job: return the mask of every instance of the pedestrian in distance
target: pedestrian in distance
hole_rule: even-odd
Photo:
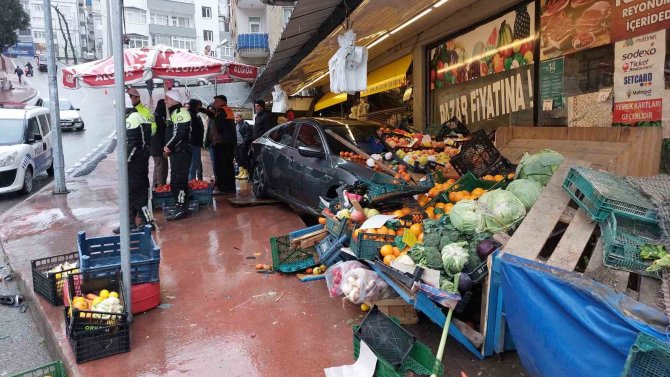
[[[154,120],[157,126],[156,131],[152,136],[150,150],[154,162],[153,183],[154,188],[158,186],[164,185],[167,183],[167,179],[169,167],[168,160],[164,155],[163,149],[166,142],[166,128],[167,110],[164,98],[157,101],[154,113]]]
[[[14,72],[17,74],[19,83],[22,83],[22,75],[24,74],[23,69],[17,66]]]
[[[191,123],[191,116],[187,109],[182,107],[182,97],[178,90],[169,90],[165,95],[165,100],[168,110],[168,115],[166,133],[166,144],[163,150],[165,157],[170,159],[170,177],[171,191],[176,203],[175,211],[171,216],[167,218],[168,221],[179,220],[188,217],[188,172],[190,167],[191,157],[190,135]]]
[[[155,87],[155,83],[154,83],[153,79],[149,78],[151,79],[146,80],[146,86],[149,96],[150,99],[149,100],[150,103],[153,103],[153,91]]]
[[[201,155],[204,142],[204,125],[198,113],[202,106],[202,102],[196,99],[191,99],[188,104],[188,110],[192,118],[191,129],[191,140],[190,142],[192,150],[192,158],[189,173],[189,180],[197,179],[202,181],[203,177],[203,169]]]
[[[212,121],[211,127],[213,132],[212,141],[215,163],[215,174],[217,193],[228,194],[236,194],[236,188],[234,166],[234,154],[237,141],[233,111],[227,105],[227,98],[223,95],[218,95],[214,97],[214,111],[202,109],[201,111],[207,115]]]
[[[31,63],[29,62],[27,62],[25,66],[25,73],[27,77],[30,76],[30,77],[34,76],[33,69],[33,67]]]
[[[243,180],[249,179],[249,172],[248,153],[253,135],[253,130],[251,125],[244,120],[242,114],[238,112],[234,115],[237,137],[237,145],[235,151],[235,158],[239,167],[239,173],[236,177],[236,179]]]
[[[129,223],[131,232],[140,232],[144,226],[148,225],[153,229],[155,228],[152,214],[148,209],[148,200],[149,180],[148,175],[150,153],[149,148],[151,133],[150,123],[141,115],[133,105],[130,95],[126,94],[125,106],[126,110],[127,159],[129,198]],[[120,227],[113,229],[113,233],[120,234]],[[141,218],[139,227],[136,222],[137,217]]]

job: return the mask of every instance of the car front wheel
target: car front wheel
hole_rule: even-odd
[[[265,170],[263,165],[260,161],[255,164],[252,179],[253,184],[252,188],[253,190],[253,194],[258,198],[268,198],[267,185],[267,178]]]
[[[181,85],[180,82],[175,80],[173,84],[174,87],[179,87]]]
[[[48,176],[54,176],[54,170],[53,159],[50,165],[46,170]]]
[[[21,192],[25,194],[29,194],[32,192],[33,188],[33,174],[32,170],[29,166],[25,171],[24,176],[23,185],[21,189]]]
[[[84,131],[85,129],[85,125],[83,124],[78,128],[75,130],[80,131]]]

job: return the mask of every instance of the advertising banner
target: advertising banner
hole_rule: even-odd
[[[583,49],[588,49],[608,44],[610,43],[611,5],[611,0],[542,0],[540,60],[545,60],[576,52]]]
[[[548,110],[559,109],[563,108],[563,86],[564,64],[564,59],[562,56],[561,58],[540,62],[540,85],[541,99],[544,110],[544,105],[548,100],[550,105]]]
[[[657,121],[662,119],[662,99],[665,87],[664,70],[664,63],[666,51],[665,30],[631,38],[624,41],[615,42],[614,102],[613,123],[631,123]]]
[[[621,41],[632,37],[670,28],[670,0],[611,0],[612,6],[612,24],[611,35],[612,41]]]

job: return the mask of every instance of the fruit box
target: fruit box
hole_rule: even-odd
[[[400,324],[405,325],[410,325],[417,324],[419,321],[418,313],[413,306],[409,304],[402,298],[398,298],[394,299],[384,299],[370,302],[370,306],[377,306],[380,311],[390,317],[398,318]]]
[[[33,260],[31,262],[33,285],[34,292],[42,296],[51,304],[55,306],[59,306],[63,305],[63,288],[67,275],[72,272],[79,272],[77,268],[69,269],[56,273],[48,273],[49,270],[65,262],[74,263],[79,261],[79,256],[77,252],[74,252],[66,254]]]
[[[130,322],[124,322],[102,328],[91,329],[87,331],[80,332],[68,337],[70,343],[77,363],[82,363],[130,351]],[[64,313],[66,329],[71,320],[68,315],[69,307],[64,307]]]

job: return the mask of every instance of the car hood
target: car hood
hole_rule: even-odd
[[[1,155],[6,152],[12,152],[16,151],[20,153],[22,153],[22,149],[24,148],[25,144],[18,144],[14,145],[0,145],[0,155]]]
[[[76,118],[80,117],[80,116],[77,110],[63,110],[65,111],[60,111],[60,116],[61,120],[73,120]]]

